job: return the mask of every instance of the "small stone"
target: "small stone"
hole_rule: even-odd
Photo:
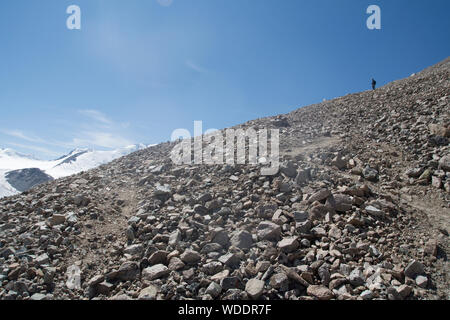
[[[177,230],[170,234],[169,238],[168,245],[172,246],[176,246],[181,239],[182,235],[180,231],[181,230]]]
[[[419,275],[424,273],[424,268],[423,264],[415,260],[414,260],[405,268],[404,272],[407,277],[412,278],[414,279],[416,275]]]
[[[35,301],[46,300],[46,295],[44,294],[38,293],[34,293],[30,298],[30,299]]]
[[[162,264],[158,264],[151,267],[145,268],[142,272],[142,278],[148,280],[154,280],[165,276],[169,274],[170,270],[165,266]]]
[[[373,206],[369,205],[370,206],[365,207],[365,211],[369,214],[376,217],[382,217],[384,216],[384,212]]]
[[[342,235],[342,233],[340,229],[336,226],[332,226],[329,231],[328,234],[329,238],[336,239],[340,239]]]
[[[231,244],[236,247],[243,250],[247,250],[250,249],[253,244],[253,240],[252,236],[249,232],[244,230],[241,230],[234,233],[231,239]]]
[[[182,269],[185,267],[185,263],[180,259],[177,257],[172,257],[170,260],[168,267],[171,271],[174,271]]]
[[[363,291],[360,295],[363,300],[369,300],[373,299],[373,292],[370,290],[367,290]]]
[[[139,275],[140,274],[140,270],[139,265],[135,262],[124,262],[120,267],[117,273],[117,278],[122,281],[132,281],[136,279]]]
[[[225,265],[229,266],[230,267],[234,267],[239,266],[240,262],[240,258],[236,255],[232,253],[227,253],[219,258],[219,261]]]
[[[329,300],[333,298],[335,296],[334,295],[331,290],[330,291],[327,287],[318,285],[309,285],[307,289],[307,294],[311,296],[315,297],[320,300]]]
[[[313,203],[316,201],[322,201],[328,198],[331,194],[331,192],[327,189],[322,189],[313,194],[311,196],[308,200],[308,203]]]
[[[424,251],[427,254],[433,256],[437,256],[438,248],[438,244],[436,240],[435,239],[431,239],[429,240],[428,240],[425,246]]]
[[[412,292],[413,291],[412,287],[409,286],[404,284],[404,285],[399,286],[397,289],[397,291],[402,298],[403,299],[407,298]]]
[[[36,258],[36,263],[39,265],[43,265],[49,263],[50,260],[49,259],[48,255],[45,253],[41,255]]]
[[[428,278],[424,276],[419,275],[419,276],[416,277],[415,281],[418,286],[425,289],[427,287],[428,283]]]
[[[159,291],[159,288],[153,285],[151,285],[141,290],[138,297],[139,300],[155,300],[157,295]]]
[[[249,280],[246,285],[245,290],[249,296],[251,298],[256,300],[260,298],[264,291],[264,285],[265,285],[264,281],[257,279],[254,278]]]
[[[284,162],[280,167],[280,171],[288,177],[294,178],[297,174],[297,171],[293,163],[294,162],[288,161],[286,162]]]
[[[378,180],[378,171],[375,169],[368,166],[367,166],[363,169],[362,173],[363,177],[368,180],[373,182],[377,182]]]
[[[286,274],[284,273],[276,273],[271,277],[270,282],[271,287],[277,289],[281,291],[287,291],[289,286],[289,280]]]
[[[335,205],[335,210],[339,212],[346,212],[351,210],[352,208],[352,199],[350,196],[343,194],[334,194],[333,197],[334,197]]]
[[[205,294],[207,294],[211,295],[212,298],[217,298],[220,294],[222,290],[222,287],[218,284],[215,282],[211,282],[209,286],[207,288],[205,292]]]
[[[197,252],[193,250],[187,249],[189,250],[185,250],[183,254],[180,257],[183,262],[187,264],[195,264],[200,261],[201,257],[201,255]]]
[[[49,220],[50,225],[54,226],[62,224],[66,221],[66,219],[65,215],[57,214],[53,214],[53,215]]]
[[[355,287],[361,286],[364,285],[365,282],[364,277],[362,271],[358,269],[354,269],[350,274],[349,279],[350,284]]]
[[[290,238],[285,238],[279,242],[278,242],[277,246],[283,251],[288,253],[291,252],[295,251],[299,246],[299,241],[298,243],[297,237],[288,237]]]
[[[295,222],[304,222],[308,220],[309,214],[307,212],[303,211],[297,211],[293,213],[294,218]]]
[[[225,248],[229,246],[230,240],[228,234],[228,232],[224,230],[218,230],[220,231],[215,231],[215,234],[212,240],[213,244],[214,243],[220,244],[223,247]]]
[[[281,228],[277,224],[267,221],[263,221],[258,225],[257,230],[257,234],[259,239],[262,240],[278,240],[281,234]]]
[[[98,293],[107,296],[110,294],[113,289],[114,285],[105,281],[101,282],[102,283],[97,284],[96,288]]]
[[[134,256],[136,255],[140,255],[144,252],[144,248],[142,244],[135,244],[133,245],[128,246],[124,249],[124,253],[127,254]]]
[[[450,154],[448,154],[440,159],[439,164],[439,168],[445,171],[450,171]]]
[[[238,277],[234,276],[225,276],[220,282],[220,284],[223,290],[226,291],[230,289],[234,289],[242,287],[242,285],[241,281]]]

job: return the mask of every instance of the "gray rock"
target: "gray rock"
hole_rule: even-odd
[[[116,275],[119,280],[124,281],[132,281],[138,278],[140,271],[139,265],[135,262],[124,262],[120,267]]]
[[[414,260],[405,268],[404,272],[406,277],[412,278],[414,279],[416,275],[420,275],[424,273],[424,268],[423,264],[416,260]]]
[[[141,290],[138,297],[139,300],[155,300],[157,295],[159,291],[159,289],[157,286],[151,285]]]
[[[349,279],[350,284],[355,287],[361,286],[365,284],[365,280],[362,271],[358,269],[354,269],[350,274]]]
[[[162,264],[159,264],[146,268],[142,271],[142,278],[149,281],[164,277],[170,273],[170,271],[167,267]]]
[[[327,287],[318,285],[309,285],[307,289],[307,294],[316,298],[320,300],[329,300],[333,298],[335,296],[334,295],[331,290],[330,291]]]
[[[418,286],[422,288],[426,288],[428,284],[428,278],[424,276],[419,275],[419,276],[416,277],[415,281]]]
[[[186,249],[180,257],[183,262],[187,264],[195,264],[199,262],[201,258],[201,255],[197,252],[193,250],[188,249],[187,251]]]
[[[65,223],[66,219],[65,215],[57,214],[53,214],[51,218],[49,220],[50,225],[54,226],[58,225],[63,224]]]
[[[288,177],[294,178],[297,174],[297,170],[294,165],[291,161],[286,161],[288,162],[284,162],[280,167],[280,171]]]
[[[225,265],[232,267],[239,266],[240,262],[240,260],[238,256],[232,253],[227,253],[219,258],[219,261]]]
[[[283,251],[288,253],[294,251],[299,247],[299,243],[297,239],[297,237],[290,237],[282,239],[277,245],[279,249]]]
[[[373,182],[377,182],[378,180],[378,171],[375,169],[368,166],[366,166],[363,171],[362,173],[364,178],[368,180]]]
[[[365,211],[369,214],[376,217],[384,217],[385,213],[377,208],[373,206],[370,205],[365,207]]]
[[[253,240],[252,235],[248,232],[244,230],[240,230],[236,232],[232,236],[231,240],[231,244],[236,247],[243,250],[247,250],[251,248],[253,244]]]
[[[220,244],[221,246],[225,248],[229,246],[230,242],[229,235],[228,237],[228,232],[224,230],[218,230],[220,231],[215,231],[215,234],[212,240],[212,242]]]
[[[322,189],[313,194],[311,196],[308,200],[308,203],[312,203],[316,201],[322,201],[326,199],[330,196],[331,196],[331,192],[327,189]]]
[[[335,205],[335,210],[339,212],[346,212],[351,210],[352,208],[352,200],[350,196],[343,194],[334,194],[333,197],[334,197]]]
[[[360,295],[363,300],[369,300],[373,299],[373,292],[370,290],[367,290],[363,291]]]
[[[309,215],[307,212],[303,211],[296,211],[293,213],[294,219],[297,222],[304,222],[308,219]]]
[[[275,273],[270,279],[270,283],[271,287],[280,291],[287,291],[289,286],[289,279],[285,273]]]
[[[211,282],[209,286],[207,288],[205,292],[205,294],[207,294],[211,295],[212,298],[217,298],[220,294],[222,290],[222,287],[218,284],[215,282]]]
[[[274,223],[267,221],[263,221],[258,225],[257,230],[257,234],[259,239],[262,240],[277,240],[280,238],[281,234],[281,230],[280,226]]]
[[[450,154],[441,158],[439,162],[439,168],[445,171],[450,171]]]
[[[128,246],[124,249],[124,253],[134,256],[136,255],[140,255],[144,252],[144,248],[142,244],[136,244]]]
[[[256,300],[260,298],[264,291],[264,285],[265,285],[264,281],[254,278],[249,280],[246,284],[245,290],[249,296],[251,298]]]

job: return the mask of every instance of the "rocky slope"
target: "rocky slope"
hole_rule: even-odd
[[[300,109],[284,115],[250,121],[235,128],[279,128],[282,166],[275,176],[260,176],[260,167],[248,165],[174,165],[169,157],[175,143],[166,143],[139,151],[87,172],[44,184],[20,195],[0,200],[0,298],[5,299],[375,299],[448,299],[449,209],[450,187],[449,118],[450,58],[404,80],[396,81],[376,90],[353,94]]]

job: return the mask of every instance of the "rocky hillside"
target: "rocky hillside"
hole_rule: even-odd
[[[20,195],[0,200],[0,299],[9,299],[351,299],[449,299],[448,267],[450,215],[450,114],[450,58],[404,80],[396,81],[376,90],[353,94],[296,110],[288,114],[251,121],[235,128],[280,128],[281,168],[275,176],[260,176],[260,167],[249,165],[174,165],[169,156],[175,144],[166,143],[133,153],[90,171],[44,184]]]

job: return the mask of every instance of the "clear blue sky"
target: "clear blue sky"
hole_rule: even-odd
[[[446,58],[450,52],[450,0],[369,0],[140,0],[1,0],[0,9],[0,147],[6,147],[45,158],[51,158],[77,147],[113,148],[132,143],[155,143],[167,141],[175,128],[186,128],[193,132],[193,120],[203,120],[204,129],[228,127],[255,118],[289,112],[299,107],[370,88],[370,80],[373,76],[380,85],[409,75]],[[382,30],[366,29],[366,8],[372,4],[380,5],[382,12]],[[82,30],[67,30],[66,25],[66,8],[73,3],[81,7]]]

